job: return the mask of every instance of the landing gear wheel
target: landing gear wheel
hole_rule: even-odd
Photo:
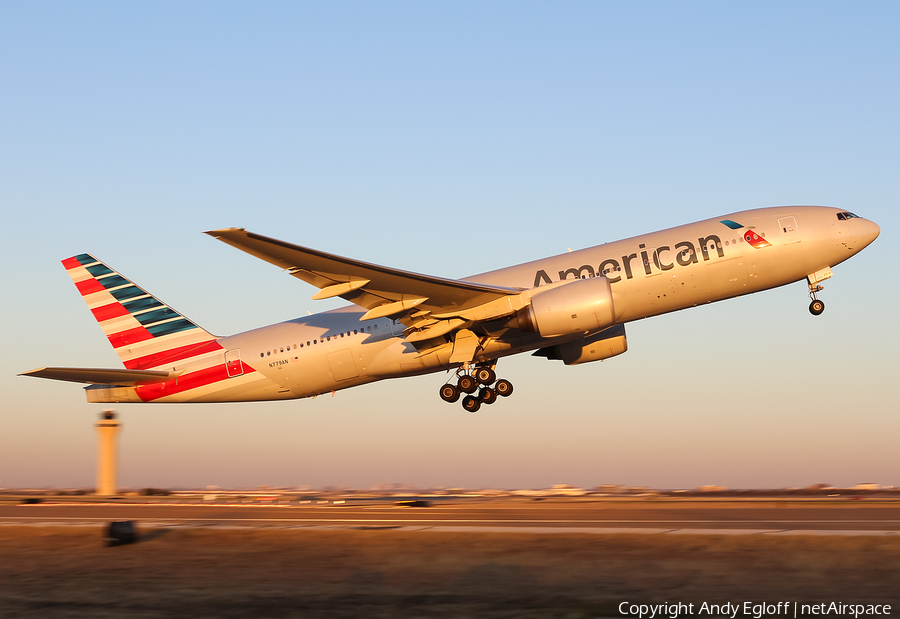
[[[478,397],[482,402],[484,404],[488,405],[492,404],[496,401],[498,397],[497,392],[489,387],[483,387],[480,391]]]
[[[455,386],[451,384],[446,384],[441,387],[440,392],[440,397],[445,401],[450,403],[454,403],[459,400],[460,396],[460,390]]]
[[[498,395],[503,397],[507,397],[511,395],[513,391],[513,386],[511,382],[505,379],[500,379],[494,387],[494,389]]]
[[[458,384],[459,391],[467,394],[471,394],[475,392],[478,386],[476,380],[472,376],[464,375],[459,377]]]
[[[825,308],[825,305],[823,301],[815,299],[809,304],[809,310],[812,315],[817,316],[823,313]]]
[[[463,400],[462,405],[465,410],[470,413],[475,413],[480,409],[481,405],[481,401],[477,398],[471,395],[467,395]]]
[[[496,379],[496,374],[491,368],[487,367],[480,367],[475,370],[474,375],[475,379],[481,384],[486,386],[492,384]]]

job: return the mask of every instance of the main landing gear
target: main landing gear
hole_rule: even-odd
[[[477,366],[470,373],[467,367],[457,369],[457,384],[447,383],[442,386],[439,393],[441,398],[447,402],[454,403],[458,401],[462,394],[467,394],[463,398],[462,405],[465,410],[471,413],[477,412],[482,404],[489,405],[497,401],[498,397],[507,397],[513,393],[513,386],[511,382],[505,379],[497,379],[494,369],[489,366]]]

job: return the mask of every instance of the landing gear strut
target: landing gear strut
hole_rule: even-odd
[[[509,380],[503,379],[498,380],[493,366],[482,365],[470,370],[469,366],[466,364],[461,368],[457,370],[457,384],[447,383],[442,386],[439,393],[441,398],[446,402],[453,403],[457,402],[463,394],[467,394],[462,401],[462,405],[465,410],[471,413],[477,412],[482,405],[490,405],[497,401],[498,397],[507,397],[513,393],[513,385]]]

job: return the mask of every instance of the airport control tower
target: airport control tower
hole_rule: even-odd
[[[117,448],[117,437],[120,430],[120,424],[113,409],[104,409],[101,414],[99,421],[96,425],[98,436],[98,462],[96,494],[102,496],[111,496],[116,494]]]

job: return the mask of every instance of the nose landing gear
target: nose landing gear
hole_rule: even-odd
[[[823,313],[825,308],[825,303],[818,299],[817,294],[823,290],[823,286],[818,283],[832,277],[832,272],[830,268],[826,267],[808,275],[807,280],[811,302],[809,306],[809,310],[812,315],[817,316]]]
[[[810,286],[810,295],[811,301],[809,306],[809,310],[812,315],[817,316],[823,313],[825,309],[825,303],[817,298],[817,293],[823,290],[823,286],[819,285],[815,286]]]
[[[809,310],[812,315],[817,316],[824,312],[825,306],[824,302],[815,298],[809,305]]]
[[[505,379],[498,380],[493,366],[478,366],[470,371],[467,363],[461,368],[457,370],[457,384],[447,383],[442,386],[439,392],[441,398],[445,401],[451,403],[457,402],[462,394],[468,394],[463,398],[462,405],[467,412],[474,413],[478,411],[482,405],[490,405],[497,401],[498,397],[507,397],[513,393],[513,386],[511,382]]]

